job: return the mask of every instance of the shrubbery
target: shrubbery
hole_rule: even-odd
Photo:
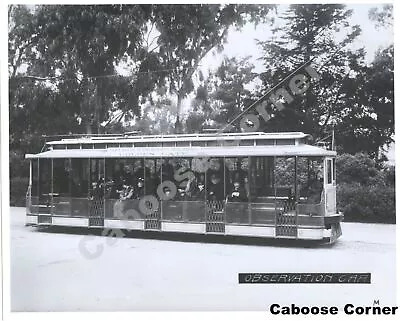
[[[337,191],[337,205],[338,209],[344,212],[345,220],[348,221],[372,222],[389,223],[395,223],[395,191],[394,187],[377,185],[366,186],[359,184],[353,184],[343,183],[338,186]]]
[[[25,206],[26,204],[26,194],[29,182],[29,178],[27,177],[12,177],[10,180],[10,205],[13,206]]]
[[[395,190],[394,181],[395,171],[394,166],[379,168],[376,163],[365,154],[358,154],[354,155],[344,154],[337,157],[337,206],[339,210],[343,211],[346,221],[372,222],[389,223],[395,223],[396,218],[395,209]]]

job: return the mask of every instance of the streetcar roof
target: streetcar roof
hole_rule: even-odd
[[[163,147],[138,147],[128,148],[122,147],[118,148],[90,149],[55,149],[46,151],[36,154],[27,154],[26,158],[30,159],[41,158],[149,158],[172,157],[217,157],[272,156],[335,156],[337,152],[310,145],[304,144],[297,145],[253,146],[239,146],[187,147],[175,147],[171,148]]]
[[[46,142],[50,145],[67,144],[78,144],[95,143],[99,144],[103,143],[114,143],[118,142],[123,143],[148,142],[171,142],[194,141],[215,141],[236,140],[247,139],[245,140],[253,139],[257,140],[262,139],[301,139],[310,135],[300,132],[277,132],[273,133],[257,132],[248,132],[246,133],[212,133],[190,134],[164,135],[130,135],[128,134],[123,136],[119,135],[112,136],[108,135],[102,136],[88,136],[82,135],[82,137],[76,138],[67,138]]]

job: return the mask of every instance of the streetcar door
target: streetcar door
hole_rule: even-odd
[[[89,168],[90,172],[89,179],[89,227],[104,227],[105,204],[104,200],[105,192],[105,159],[89,159]]]
[[[325,215],[334,215],[336,211],[336,194],[335,171],[335,159],[330,157],[326,157],[324,161],[324,179],[325,201]]]
[[[225,163],[223,158],[211,158],[208,162],[208,170],[205,176],[205,191],[206,203],[205,207],[206,213],[206,233],[210,233],[225,234],[225,215],[226,179],[226,172]]]
[[[143,178],[144,182],[144,197],[141,202],[142,204],[139,203],[139,210],[144,216],[144,226],[145,230],[161,230],[161,208],[160,204],[154,195],[158,194],[157,193],[158,181],[157,173],[161,174],[161,170],[162,164],[161,160],[153,159],[144,159],[137,162],[142,169],[138,172],[138,176]]]
[[[276,237],[287,237],[294,238],[298,236],[297,222],[296,205],[295,201],[296,199],[295,190],[297,175],[296,169],[297,163],[297,159],[294,157],[274,157],[274,173],[273,177],[274,181],[274,191],[273,189],[274,197],[276,233],[275,233]]]
[[[38,162],[38,206],[37,204],[38,212],[38,225],[47,225],[52,224],[52,215],[54,211],[53,200],[52,174],[52,159],[39,159]]]

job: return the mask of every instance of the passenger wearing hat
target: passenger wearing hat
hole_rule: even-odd
[[[135,198],[141,198],[145,195],[144,186],[144,181],[143,177],[139,177],[138,180],[137,185],[135,191]]]
[[[216,174],[214,172],[211,176],[209,185],[207,187],[207,200],[216,201],[220,201],[224,200],[225,197],[224,192],[224,186],[223,182],[219,176],[219,175]]]
[[[231,202],[247,202],[248,200],[246,191],[241,185],[239,181],[235,181],[233,185],[233,187],[232,191],[228,196],[228,200]]]

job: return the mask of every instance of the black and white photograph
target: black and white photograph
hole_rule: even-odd
[[[263,311],[263,319],[282,316],[310,316],[399,317],[397,285],[396,244],[394,74],[394,5],[390,3],[292,3],[207,3],[53,4],[6,4],[7,10],[8,60],[2,61],[2,186],[3,272],[4,313],[9,317],[19,312],[152,312]]]

